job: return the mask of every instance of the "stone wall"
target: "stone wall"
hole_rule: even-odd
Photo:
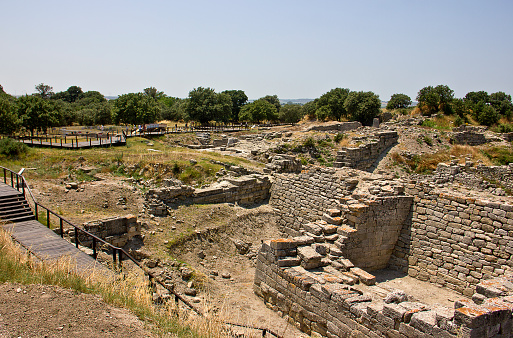
[[[274,181],[271,188],[271,194],[269,202],[277,212],[278,216],[278,224],[281,228],[281,230],[293,236],[299,235],[303,225],[309,222],[317,220],[321,218],[327,209],[332,209],[338,207],[340,198],[345,196],[346,185],[354,186],[358,183],[357,179],[348,180],[342,175],[342,171],[332,168],[328,168],[308,166],[300,174],[286,173],[274,175]]]
[[[344,245],[340,247],[343,255],[350,260],[357,266],[367,271],[371,271],[386,268],[397,241],[403,225],[408,223],[413,198],[408,196],[393,196],[389,197],[384,197],[363,203],[349,204],[345,216],[348,225],[352,231],[347,231],[343,239]]]
[[[393,145],[398,142],[398,135],[396,131],[388,131],[384,132],[380,132],[369,138],[366,138],[365,143],[356,147],[351,147],[345,148],[337,153],[336,160],[334,163],[334,167],[340,168],[341,167],[348,167],[362,170],[366,170],[373,166],[373,165],[383,152]]]
[[[418,181],[407,185],[406,193],[414,196],[414,204],[411,217],[411,223],[405,223],[390,262],[390,267],[401,270],[413,277],[455,290],[470,297],[475,291],[476,285],[483,279],[488,279],[502,275],[507,267],[512,267],[511,255],[513,251],[513,206],[502,202],[491,202],[436,189],[433,183]]]
[[[137,217],[133,215],[128,215],[121,217],[117,217],[94,221],[83,224],[83,229],[104,240],[117,247],[122,247],[127,244],[127,242],[135,236],[141,235],[141,224],[137,221]],[[92,246],[92,239],[79,231],[79,244],[86,246]],[[74,233],[69,235],[74,237]]]
[[[264,242],[258,255],[254,283],[254,291],[260,297],[273,309],[303,331],[313,336],[336,337],[510,337],[512,329],[513,291],[513,278],[509,275],[480,284],[473,301],[468,299],[456,301],[453,308],[438,306],[429,306],[418,301],[410,301],[407,295],[394,292],[387,294],[384,298],[373,291],[373,276],[358,268],[348,267],[347,272],[343,272],[326,265],[312,247],[313,238],[298,237],[290,239],[280,239]],[[358,287],[358,283],[368,284],[367,288]],[[309,261],[321,262],[309,266]]]
[[[173,186],[151,189],[146,193],[144,206],[145,210],[151,214],[158,216],[166,216],[171,205],[186,202],[197,204],[216,203],[223,203],[227,202],[231,203],[250,204],[259,203],[265,200],[269,197],[269,191],[271,187],[271,183],[268,177],[264,175],[254,174],[234,178],[228,177],[223,178],[221,182],[215,184],[209,187],[201,189],[195,189],[177,182]]]
[[[352,121],[354,122],[340,122],[326,123],[319,125],[307,127],[306,131],[337,131],[344,132],[354,130],[359,128],[363,126],[361,123],[357,121]]]

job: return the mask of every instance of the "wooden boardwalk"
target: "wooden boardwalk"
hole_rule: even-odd
[[[54,262],[59,259],[69,259],[70,268],[79,274],[88,275],[96,273],[108,276],[112,276],[113,272],[103,265],[58,235],[53,231],[42,224],[35,220],[27,220],[14,223],[10,222],[1,222],[0,226],[16,241],[35,256],[45,262]],[[17,190],[3,183],[0,183],[0,198],[7,197],[20,194]]]
[[[121,146],[126,145],[126,139],[121,136],[115,136],[108,139],[100,139],[96,140],[90,139],[86,141],[69,142],[74,138],[71,138],[64,143],[59,141],[52,140],[51,138],[43,139],[45,138],[33,139],[19,139],[19,141],[27,145],[37,147],[57,148],[74,149],[84,149],[98,147],[102,147]]]

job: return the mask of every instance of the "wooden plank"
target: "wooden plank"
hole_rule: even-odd
[[[50,262],[63,257],[69,257],[73,260],[77,272],[82,273],[91,273],[95,272],[109,275],[113,275],[113,272],[101,264],[49,229],[35,220],[17,223],[5,224],[0,225],[16,240],[36,256],[44,261]]]

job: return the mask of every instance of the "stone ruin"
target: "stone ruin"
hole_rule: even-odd
[[[269,191],[271,184],[268,176],[257,174],[251,174],[238,177],[224,177],[220,181],[205,188],[195,188],[186,185],[177,180],[166,180],[167,186],[150,189],[145,195],[144,210],[150,214],[157,216],[165,216],[169,214],[169,210],[178,203],[191,203],[195,204],[218,203],[228,203],[251,204],[263,202],[269,197]]]
[[[137,221],[137,217],[133,215],[127,215],[120,217],[116,217],[89,222],[83,224],[83,229],[117,247],[123,247],[133,238],[141,235],[141,223]],[[83,233],[79,231],[79,244],[89,247],[92,247],[92,239]],[[67,234],[72,238],[74,238],[74,230],[70,229]]]
[[[369,135],[359,138],[353,137],[352,142],[362,142],[359,146],[347,147],[339,151],[338,152],[333,166],[337,168],[346,167],[354,168],[362,170],[366,170],[372,167],[376,161],[380,158],[381,154],[389,148],[397,143],[398,139],[398,135],[396,131],[382,131],[373,135]]]
[[[278,216],[279,227],[290,237],[265,241],[258,255],[253,289],[268,305],[309,335],[330,337],[508,337],[512,336],[513,280],[511,255],[513,251],[513,206],[510,198],[493,195],[498,191],[490,190],[468,194],[455,180],[446,179],[457,169],[478,179],[484,168],[464,171],[467,166],[443,165],[434,175],[416,176],[404,181],[388,175],[373,174],[350,169],[307,167],[300,173],[274,173],[270,201]],[[401,292],[381,289],[372,272],[384,268],[397,270],[414,278],[456,291],[463,299],[455,301],[453,307],[428,305]],[[511,166],[488,170],[495,173],[510,172]],[[509,176],[494,184],[509,183]]]

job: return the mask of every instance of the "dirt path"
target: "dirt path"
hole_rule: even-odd
[[[60,337],[88,338],[95,337],[155,337],[152,333],[146,329],[141,321],[127,310],[112,307],[101,300],[98,296],[86,294],[80,294],[68,289],[53,286],[41,285],[24,285],[13,283],[0,284],[0,338],[15,337],[29,338]]]

